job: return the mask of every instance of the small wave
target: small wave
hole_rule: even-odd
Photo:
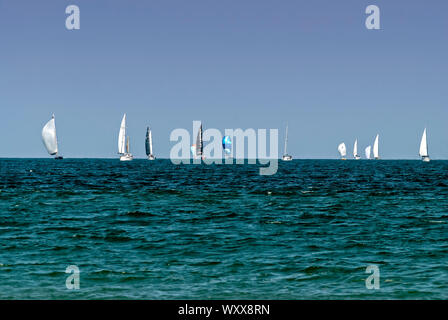
[[[135,275],[136,276],[131,276],[125,277],[121,279],[120,278],[120,282],[138,281],[141,281],[147,279],[143,276],[139,276]]]
[[[194,266],[211,266],[221,264],[221,261],[200,261],[202,262],[198,262],[191,264]]]
[[[325,268],[321,266],[310,266],[303,269],[303,272],[307,274],[311,274],[318,273],[324,270],[325,270]]]
[[[264,224],[283,224],[283,222],[274,220],[266,220],[268,221],[263,221]]]
[[[131,212],[127,212],[126,215],[133,216],[155,216],[155,215],[148,212],[138,211],[129,211]]]

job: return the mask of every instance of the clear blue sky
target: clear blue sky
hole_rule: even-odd
[[[320,0],[307,1],[291,0],[154,0],[150,1],[84,0],[48,0],[44,1],[0,0],[0,129],[1,157],[47,157],[40,136],[42,126],[55,112],[61,152],[65,157],[116,157],[118,130],[123,112],[127,113],[132,152],[138,157],[143,157],[145,129],[148,124],[153,128],[155,153],[160,157],[167,157],[172,144],[168,141],[171,130],[182,127],[191,130],[192,120],[202,120],[205,128],[279,128],[282,140],[286,121],[290,128],[289,152],[296,158],[337,158],[337,144],[345,140],[350,153],[356,137],[361,149],[373,142],[376,132],[381,134],[381,154],[383,158],[417,158],[419,141],[424,125],[428,127],[430,154],[433,158],[448,159],[448,1]],[[65,27],[65,7],[70,4],[79,5],[81,12],[81,30],[68,32]],[[381,8],[381,30],[375,31],[365,29],[365,9],[371,3]]]

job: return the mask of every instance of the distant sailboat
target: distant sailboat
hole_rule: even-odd
[[[370,159],[371,157],[371,147],[369,144],[369,146],[365,148],[365,153],[366,159]]]
[[[379,158],[379,136],[378,133],[375,139],[373,149],[373,153],[374,159],[378,160]]]
[[[283,161],[290,161],[292,160],[292,156],[287,153],[287,149],[288,133],[288,123],[286,126],[285,141],[284,150],[284,154],[282,158]]]
[[[222,145],[224,153],[224,157],[227,158],[231,158],[232,148],[232,141],[230,136],[224,136],[224,137],[222,141]]]
[[[338,150],[341,156],[342,161],[343,160],[346,160],[346,147],[345,143],[341,143],[338,147]]]
[[[193,156],[194,159],[203,159],[203,134],[202,123],[199,128],[198,133],[196,140],[196,144],[193,144],[191,148],[191,152]]]
[[[425,128],[423,133],[420,145],[419,154],[422,158],[422,161],[426,162],[430,162],[430,160],[428,152],[427,137],[426,128]]]
[[[52,115],[52,119],[48,121],[42,130],[42,138],[44,145],[46,148],[49,154],[53,156],[58,160],[63,159],[63,157],[58,154],[58,144],[56,130],[55,121],[55,117],[56,116]]]
[[[356,138],[353,151],[353,155],[355,160],[359,160],[360,158],[360,156],[358,154],[358,141]]]
[[[120,157],[120,161],[129,161],[133,160],[133,156],[130,152],[129,141],[129,136],[126,136],[126,114],[124,114],[121,124],[119,133],[118,144],[118,152],[121,156]]]
[[[146,149],[146,155],[148,156],[148,160],[155,160],[156,157],[153,154],[152,136],[152,133],[149,127],[147,129],[145,145]]]

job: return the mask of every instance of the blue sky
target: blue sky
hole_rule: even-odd
[[[310,1],[238,0],[182,0],[127,1],[105,0],[50,0],[44,1],[0,0],[0,107],[3,112],[0,119],[1,157],[47,157],[40,136],[41,127],[55,112],[61,152],[65,157],[116,157],[118,130],[123,112],[127,113],[132,152],[138,157],[144,157],[145,128],[149,124],[153,129],[155,153],[160,157],[167,157],[173,144],[168,138],[174,128],[192,128],[192,120],[202,120],[205,128],[279,128],[282,140],[286,121],[289,122],[289,152],[296,158],[337,158],[337,144],[344,141],[351,152],[353,142],[358,137],[360,150],[372,143],[376,134],[380,133],[382,158],[418,158],[418,145],[424,126],[428,127],[430,154],[433,158],[448,159],[448,62],[448,1],[320,0]],[[69,31],[65,28],[65,7],[71,4],[79,5],[81,13],[81,30]],[[381,30],[366,30],[364,9],[372,3],[381,8]]]

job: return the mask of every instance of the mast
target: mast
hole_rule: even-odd
[[[288,133],[288,124],[287,122],[286,128],[285,139],[284,152],[285,156],[287,153],[287,149]]]

